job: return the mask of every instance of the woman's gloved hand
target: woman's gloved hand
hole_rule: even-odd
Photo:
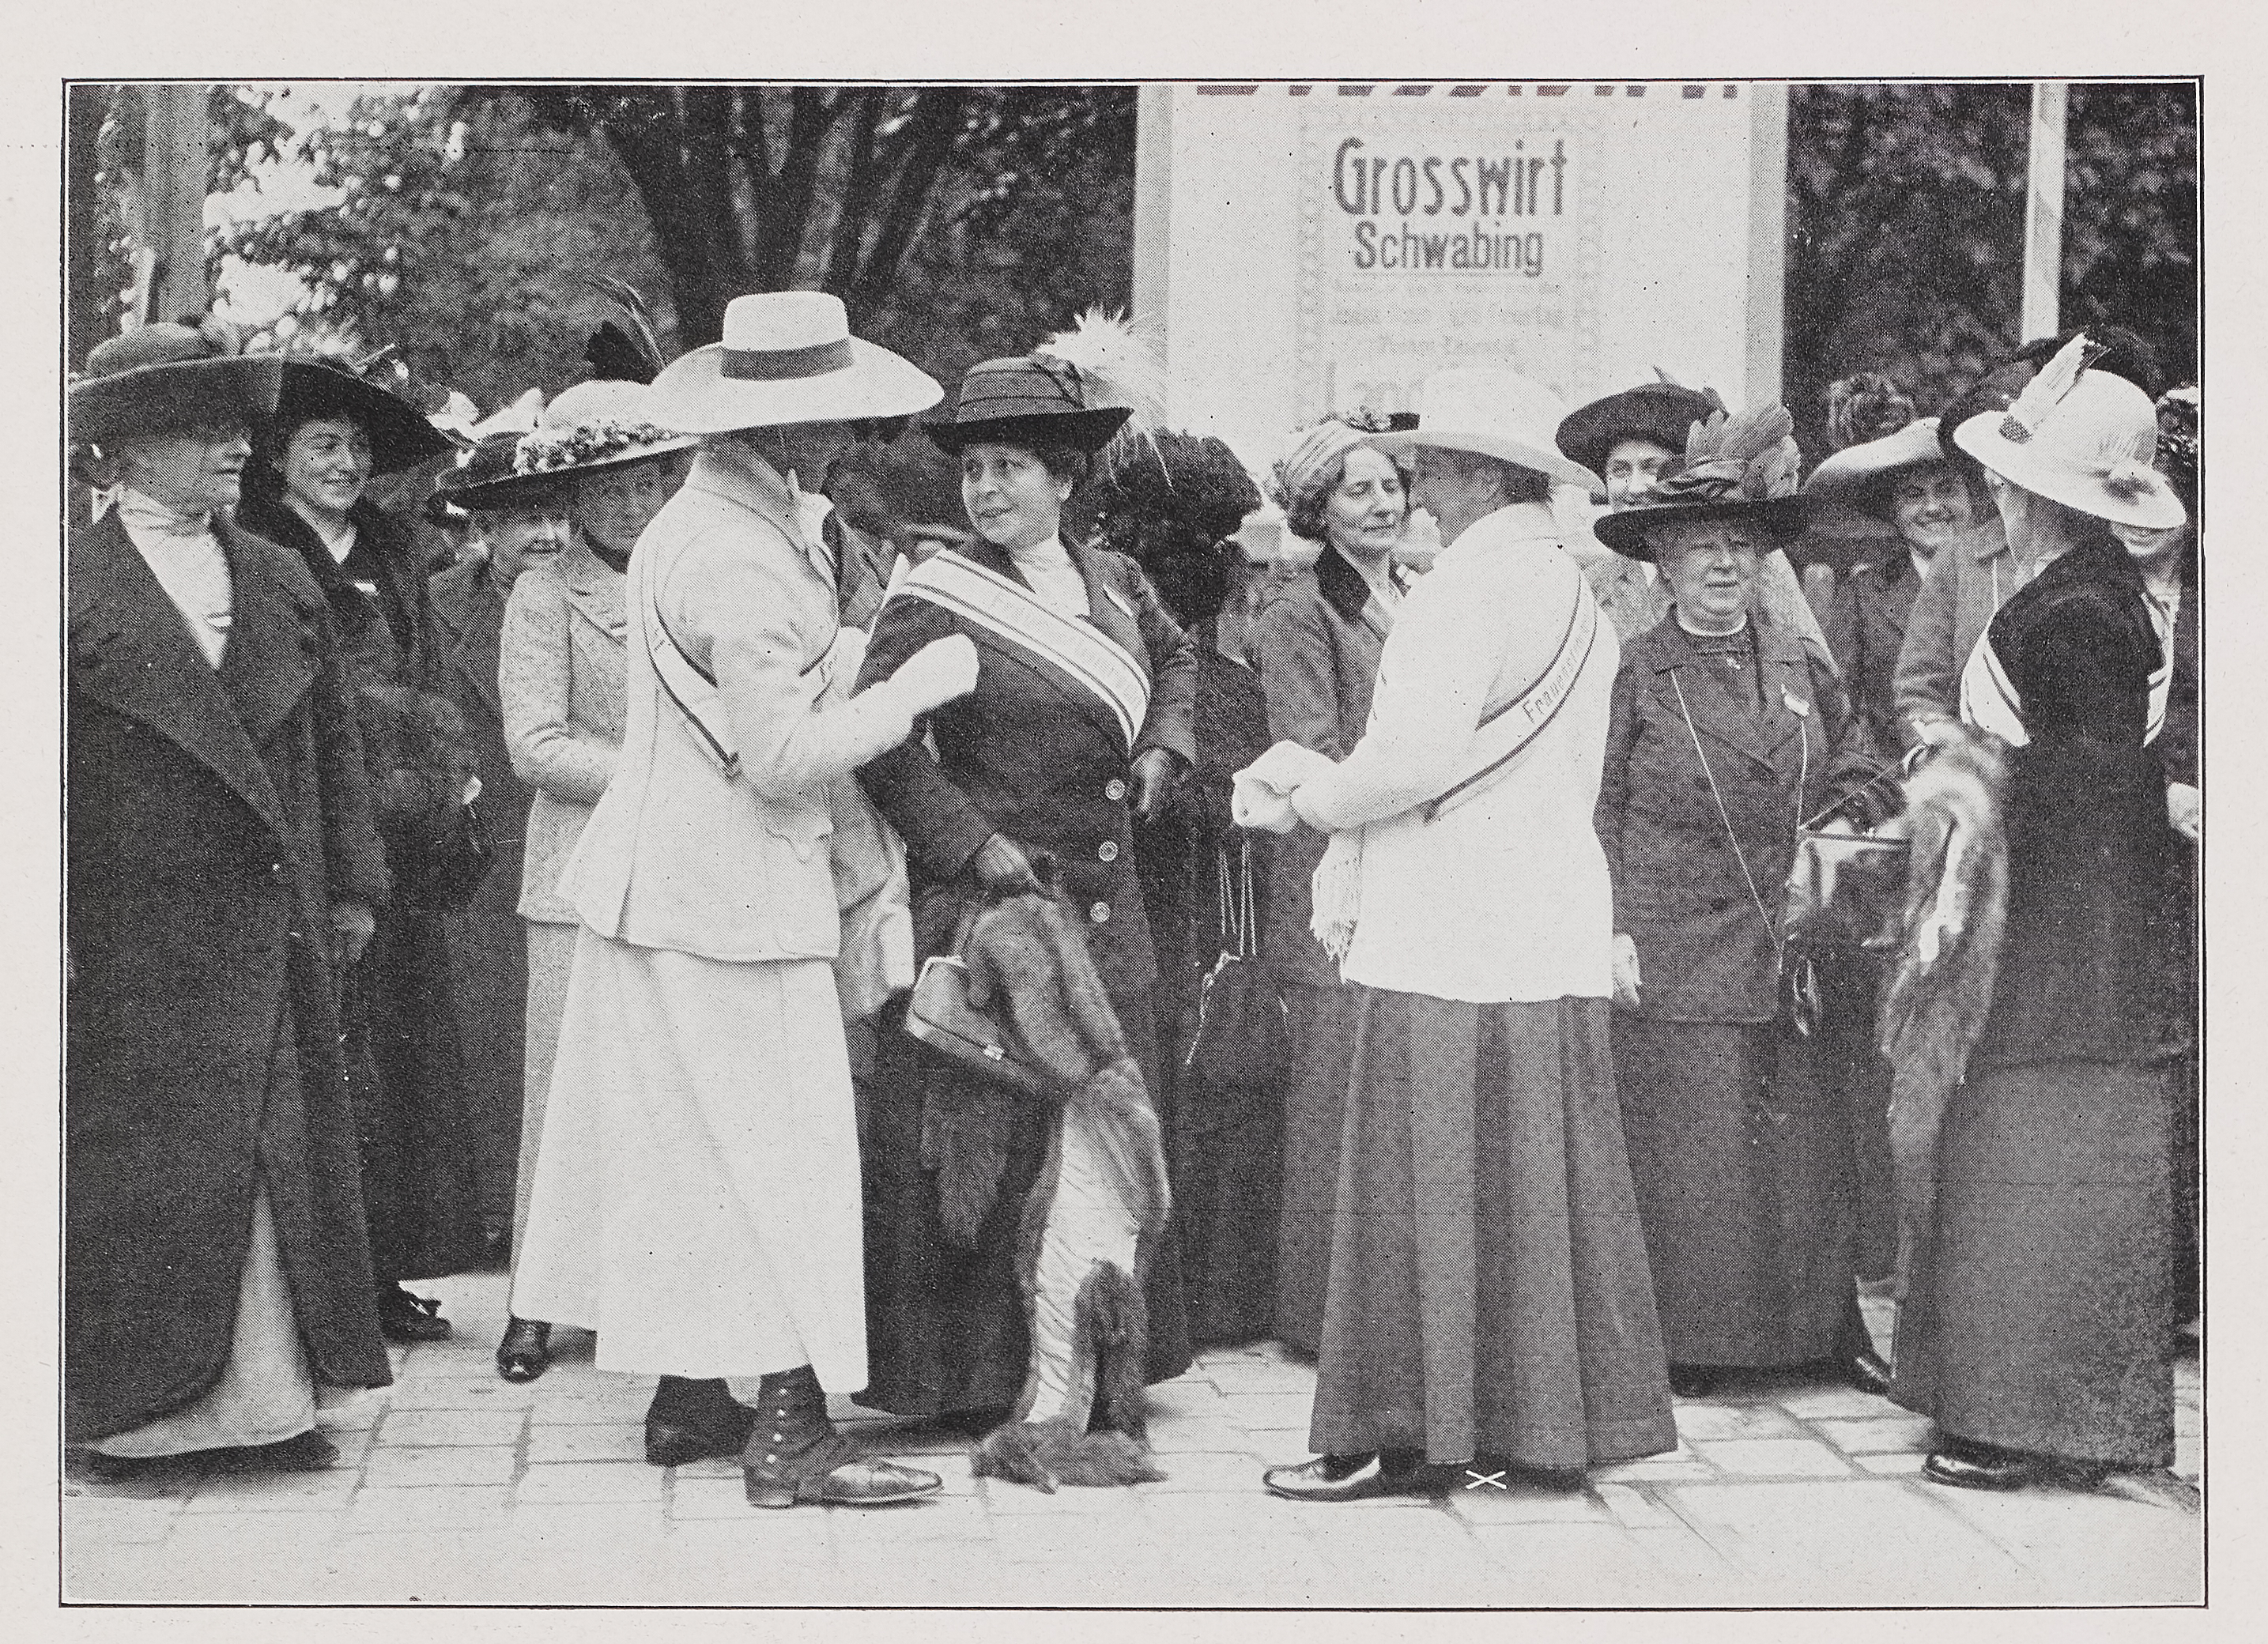
[[[990,834],[970,859],[968,870],[980,889],[991,895],[1004,896],[1021,892],[1037,892],[1042,888],[1027,857],[1019,844],[1000,833]]]
[[[973,642],[963,634],[929,642],[902,663],[885,683],[902,695],[910,711],[917,716],[971,693],[976,687],[979,659]]]
[[[1131,765],[1131,809],[1136,820],[1145,824],[1154,821],[1170,804],[1184,767],[1179,757],[1167,749],[1152,747],[1137,757]]]
[[[1632,1010],[1639,1009],[1641,981],[1638,956],[1634,939],[1625,933],[1616,932],[1613,936],[1612,957],[1612,999],[1617,1008]]]

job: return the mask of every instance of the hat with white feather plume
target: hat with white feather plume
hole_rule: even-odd
[[[1163,415],[1164,373],[1158,349],[1148,336],[1124,318],[1091,309],[1069,330],[1057,333],[1026,356],[988,360],[971,368],[961,383],[951,420],[924,425],[932,440],[955,454],[972,444],[996,443],[1027,448],[1065,447],[1100,455],[1100,466],[1110,470],[1116,452],[1145,441]]]
[[[2148,394],[2125,378],[2089,368],[2105,351],[2082,334],[2075,336],[2032,378],[2006,411],[1984,411],[1965,420],[1954,433],[1958,446],[2001,478],[2028,491],[2110,523],[2164,531],[2184,522],[2187,512],[2166,479],[2151,466],[2159,438],[2156,414]]]
[[[1795,537],[1808,517],[1810,503],[1799,491],[1800,453],[1793,435],[1793,417],[1783,405],[1772,404],[1731,414],[1720,409],[1689,428],[1682,465],[1652,490],[1642,503],[1601,517],[1593,527],[1600,539],[1625,557],[1651,561],[1656,557],[1651,533],[1661,525],[1684,520],[1738,519],[1757,525],[1783,541]]]

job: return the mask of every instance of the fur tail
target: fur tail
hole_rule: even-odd
[[[1116,1431],[1078,1432],[1067,1422],[1059,1420],[1038,1423],[1008,1423],[996,1429],[970,1450],[972,1474],[1002,1478],[1051,1494],[1061,1485],[1082,1486],[1121,1486],[1161,1479],[1167,1476],[1156,1468],[1143,1441]]]

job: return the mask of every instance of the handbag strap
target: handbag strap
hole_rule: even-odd
[[[1700,763],[1721,823],[1754,905],[1777,953],[1784,950],[1786,937],[1766,908],[1727,809],[1715,774],[1700,742],[1675,670],[1669,675],[1697,758]],[[1808,777],[1808,725],[1799,722],[1800,765],[1795,796],[1800,816],[1802,790]]]

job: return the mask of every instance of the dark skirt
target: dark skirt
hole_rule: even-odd
[[[1864,1345],[1849,1339],[1855,1313],[1853,1153],[1843,1105],[1819,1080],[1817,1045],[1778,1024],[1667,1022],[1616,1012],[1611,1033],[1624,1127],[1668,1361],[1699,1366],[1787,1366],[1818,1361]]]
[[[1289,1018],[1292,1060],[1283,1096],[1282,1185],[1276,1275],[1275,1333],[1281,1341],[1312,1356],[1320,1349],[1328,1285],[1349,1067],[1353,1054],[1356,992],[1348,987],[1291,983],[1282,988]]]
[[[1822,1010],[1820,1046],[1823,1078],[1839,1101],[1852,1146],[1855,1169],[1856,1269],[1862,1281],[1889,1278],[1896,1266],[1896,1204],[1888,1119],[1891,1069],[1876,1047],[1876,1021],[1883,966],[1879,956],[1857,949],[1818,954],[1816,966]]]
[[[479,1136],[468,1092],[443,914],[406,910],[383,913],[361,960],[350,973],[342,1016],[350,1084],[353,1092],[364,1205],[374,1275],[379,1282],[450,1275],[477,1266],[485,1253],[475,1165]]]
[[[2174,1456],[2171,1310],[2170,1075],[2164,1066],[2060,1061],[1976,1070],[1948,1108],[1940,1141],[1936,1215],[1897,1320],[1894,1398],[1957,1437],[2077,1460],[2144,1468],[2169,1465]]]
[[[1179,1231],[1189,1339],[1197,1346],[1234,1345],[1266,1338],[1273,1332],[1284,1102],[1280,1090],[1217,1090],[1185,1071],[1179,1083],[1172,1153],[1174,1224]]]
[[[910,1417],[1001,1409],[1018,1400],[1029,1371],[1028,1334],[1016,1261],[1020,1221],[1047,1153],[1057,1111],[966,1074],[903,1032],[901,1006],[892,1006],[865,1087],[860,1130],[869,1381],[852,1398],[870,1407]],[[1177,1228],[1170,1221],[1153,1256],[1145,1287],[1149,1339],[1146,1381],[1171,1380],[1191,1363]],[[939,1120],[949,1109],[955,1123],[996,1133],[978,1143],[1003,1161],[973,1240],[963,1244],[948,1235],[940,1200],[943,1155],[957,1149]],[[1150,1090],[1160,1090],[1150,998],[1145,991],[1112,1001]]]
[[[474,1165],[476,1199],[484,1235],[490,1241],[509,1237],[512,1229],[526,1074],[526,922],[509,909],[500,912],[479,905],[448,918],[447,928],[475,1142]]]
[[[1330,1279],[1309,1446],[1324,1454],[1418,1449],[1440,1464],[1481,1457],[1559,1470],[1662,1452],[1675,1446],[1663,1354],[1617,1111],[1605,1000],[1478,1005],[1359,987]]]

